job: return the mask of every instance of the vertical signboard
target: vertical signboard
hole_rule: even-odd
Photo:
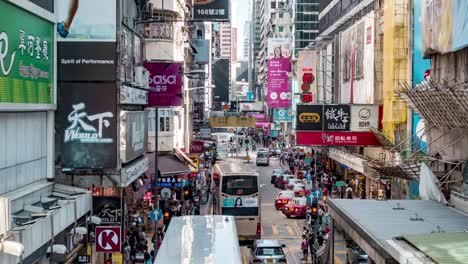
[[[0,1],[0,103],[35,104],[54,104],[54,23],[50,22],[31,13],[7,1]]]
[[[289,108],[291,105],[291,85],[289,81],[288,73],[292,71],[290,39],[286,38],[268,38],[268,59],[267,66],[268,70],[267,77],[267,105],[271,108]]]
[[[61,89],[59,95],[59,105],[56,117],[57,121],[57,134],[59,138],[61,146],[63,167],[68,168],[116,168],[117,164],[117,125],[116,121],[117,109],[117,99],[115,83],[67,83],[61,85]]]
[[[57,1],[58,19],[57,29],[58,45],[58,81],[113,81],[117,79],[116,70],[116,0],[101,0],[99,1],[87,0],[75,1],[73,0],[63,0]]]
[[[362,19],[340,34],[340,42],[341,94],[341,102],[354,104],[373,104],[374,100],[374,16],[374,12],[370,12]]]
[[[351,111],[349,105],[324,105],[324,131],[350,131],[351,115]]]
[[[417,86],[429,76],[431,60],[423,58],[423,34],[422,30],[423,26],[422,22],[423,20],[423,0],[414,0],[413,5],[413,61],[412,66],[413,86]],[[412,128],[413,149],[422,151],[427,153],[427,145],[425,131],[425,121],[417,113],[413,111],[412,122],[413,127]],[[431,24],[426,24],[429,29]]]
[[[121,161],[125,163],[130,161],[142,155],[147,152],[148,138],[148,116],[147,112],[143,111],[120,111],[120,157]]]
[[[230,80],[229,76],[230,72],[230,64],[229,59],[220,59],[213,63],[212,69],[213,83],[215,87],[213,90],[213,102],[229,102],[229,98]]]
[[[317,102],[317,85],[316,74],[317,60],[316,51],[311,51],[303,50],[299,52],[297,66],[297,75],[298,85],[300,89],[301,95],[301,103],[313,103]]]
[[[145,67],[149,72],[149,84],[151,88],[148,95],[148,106],[164,107],[171,106],[182,106],[182,63],[162,63],[146,62]]]
[[[194,20],[209,21],[229,20],[230,9],[230,0],[194,0],[193,15]]]
[[[95,230],[96,238],[96,252],[119,253],[121,249],[121,226],[97,226]]]
[[[301,131],[322,131],[323,127],[323,105],[297,105],[296,116],[297,121],[296,130]]]

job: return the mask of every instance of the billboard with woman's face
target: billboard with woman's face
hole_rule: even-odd
[[[291,86],[289,80],[288,73],[292,71],[291,56],[291,40],[287,38],[268,38],[268,61],[267,66],[268,70],[267,97],[268,95],[267,102],[269,108],[289,108],[291,105]]]

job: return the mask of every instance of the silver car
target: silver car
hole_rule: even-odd
[[[250,248],[250,252],[249,261],[250,264],[259,263],[270,263],[283,264],[287,264],[286,256],[283,250],[283,247],[287,247],[283,244],[282,244],[277,240],[255,240]]]
[[[262,165],[263,165],[269,166],[269,158],[268,153],[262,152],[258,153],[257,152],[256,164],[257,166]]]

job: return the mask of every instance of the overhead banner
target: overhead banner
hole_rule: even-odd
[[[182,76],[183,72],[181,63],[168,63],[150,62],[146,62],[145,67],[149,72],[149,84],[151,88],[148,95],[148,106],[157,107],[182,106]]]
[[[437,1],[423,1],[423,15],[422,20],[423,30],[422,35],[423,37],[422,46],[425,56],[434,53],[447,53],[459,50],[467,46],[468,44],[468,30],[466,18],[466,15],[468,11],[468,1],[460,0],[449,0]]]
[[[56,114],[57,128],[57,134],[61,147],[63,168],[116,168],[117,166],[117,113],[117,91],[115,83],[61,83],[59,86],[59,99],[58,110]]]
[[[374,12],[372,11],[359,21],[346,30],[340,33],[340,42],[341,94],[341,102],[353,104],[374,104],[374,43]]]
[[[22,9],[14,4],[7,1],[0,1],[0,103],[37,104],[54,104],[54,68],[55,56],[54,40],[55,28],[53,23]]]
[[[122,162],[126,163],[146,153],[148,144],[148,113],[145,111],[120,111],[120,158]]]
[[[273,109],[273,120],[276,122],[290,122],[292,121],[292,117],[291,112],[289,109],[280,109],[277,108]]]
[[[371,132],[316,132],[296,131],[296,141],[297,145],[322,146],[379,146],[380,144],[375,135]]]
[[[230,18],[230,12],[229,8],[230,6],[230,0],[194,0],[193,13],[193,17],[195,20],[208,21],[228,21]]]
[[[301,50],[298,55],[297,70],[297,75],[298,85],[300,89],[301,95],[301,99],[302,103],[317,103],[317,83],[316,76],[317,58],[316,51]]]
[[[256,121],[255,117],[241,117],[229,116],[227,117],[210,117],[210,126],[213,128],[228,128],[230,127],[235,128],[246,127],[255,128],[256,126]]]
[[[297,122],[296,129],[298,131],[323,131],[323,105],[297,105],[297,113],[296,118]]]
[[[239,110],[242,112],[262,112],[264,111],[263,106],[264,108],[264,103],[262,102],[251,102],[247,103],[244,102],[240,103],[239,104]]]
[[[378,128],[379,124],[379,106],[373,105],[351,105],[351,121],[350,130],[358,132],[361,131],[370,131],[370,127]]]
[[[324,105],[324,131],[350,131],[350,122],[351,113],[349,105]]]
[[[291,91],[292,86],[289,80],[288,73],[292,71],[291,54],[290,39],[286,38],[268,38],[268,58],[267,67],[268,71],[267,75],[267,104],[269,108],[289,108],[291,105],[292,96]]]

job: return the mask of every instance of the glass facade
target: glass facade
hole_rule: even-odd
[[[317,37],[319,33],[319,26],[318,22],[319,10],[319,0],[296,0],[294,8],[295,16],[295,30],[294,39],[295,45],[294,52],[297,57],[298,52],[306,47],[310,44],[314,42]]]

